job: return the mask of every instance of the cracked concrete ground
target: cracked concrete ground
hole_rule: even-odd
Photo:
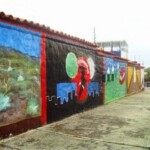
[[[67,150],[150,150],[150,88],[145,89],[145,91],[140,93],[123,98],[107,105],[104,105],[72,116],[65,119],[27,132],[11,138],[5,139],[0,141],[0,149],[5,150]]]

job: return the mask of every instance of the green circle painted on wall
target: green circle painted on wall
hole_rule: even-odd
[[[74,53],[71,52],[67,54],[66,61],[66,70],[67,74],[70,78],[74,78],[76,76],[78,69],[78,64],[76,56]]]

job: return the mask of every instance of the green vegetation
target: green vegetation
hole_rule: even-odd
[[[17,118],[24,118],[33,116],[38,115],[40,115],[40,86],[40,82],[39,75],[40,77],[39,66],[39,58],[32,57],[25,55],[20,52],[10,49],[2,47],[0,47],[0,111],[5,111],[6,114],[10,109],[12,113],[13,112],[14,121],[17,121]],[[19,114],[16,112],[19,112],[20,117],[16,116],[16,118],[15,119],[15,114]],[[10,122],[6,120],[8,119],[7,118],[4,118],[4,122]],[[1,112],[0,115],[2,115]]]
[[[150,83],[150,68],[146,68],[145,71],[145,81],[148,82],[149,81]]]

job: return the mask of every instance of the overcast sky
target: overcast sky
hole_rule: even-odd
[[[96,42],[111,40],[109,41],[120,40],[126,40],[128,44],[129,49],[129,59],[139,61],[137,62],[144,63],[145,67],[150,67],[150,5],[150,0],[0,0],[0,10],[8,14],[12,14],[13,16],[31,20],[50,27],[55,30],[62,31],[65,33],[84,39],[88,41],[93,42],[93,31],[95,26],[96,32]]]

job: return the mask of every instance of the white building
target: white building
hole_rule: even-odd
[[[117,55],[118,56],[123,57],[121,58],[126,58],[127,60],[128,56],[128,45],[126,41],[108,41],[104,42],[98,42],[97,44],[100,48],[101,49],[105,50],[103,51],[108,51],[113,53]]]

